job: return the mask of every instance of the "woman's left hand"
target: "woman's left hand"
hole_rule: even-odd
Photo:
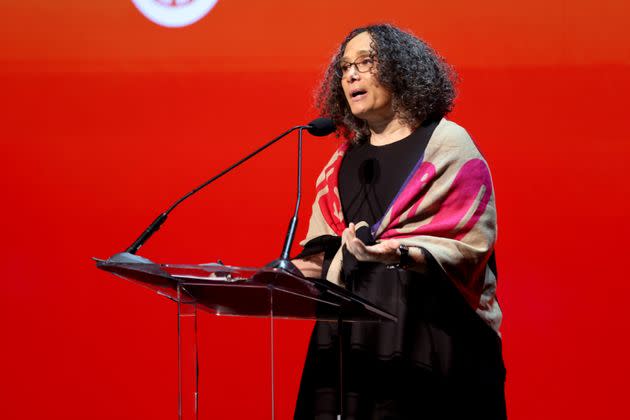
[[[377,262],[385,264],[395,264],[400,261],[399,246],[399,241],[392,239],[385,240],[373,245],[367,245],[356,236],[356,229],[354,224],[350,223],[349,227],[345,229],[342,235],[342,239],[346,246],[348,251],[359,261],[366,262]]]

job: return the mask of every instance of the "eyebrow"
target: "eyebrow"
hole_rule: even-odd
[[[362,56],[365,55],[370,55],[374,52],[370,50],[361,50],[359,51],[358,51],[356,56],[357,58]],[[341,61],[348,61],[349,63],[350,59],[347,56],[343,56],[341,59]]]

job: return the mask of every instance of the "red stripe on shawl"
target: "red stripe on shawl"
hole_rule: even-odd
[[[472,159],[464,164],[457,174],[437,212],[432,218],[430,222],[421,226],[409,232],[402,233],[396,229],[386,229],[381,236],[381,239],[396,237],[410,237],[420,235],[440,236],[459,240],[471,230],[484,212],[492,194],[491,177],[487,166],[482,159]],[[412,190],[408,192],[403,191],[405,198],[421,195],[416,203],[412,206],[413,212],[407,212],[402,204],[394,209],[397,211],[406,213],[406,217],[402,218],[403,213],[399,214],[391,213],[397,223],[404,222],[409,219],[413,220],[416,212],[424,196],[422,188],[435,177],[435,171],[432,176],[427,176],[426,182],[418,183],[409,183],[406,188]],[[456,227],[463,219],[469,211],[476,204],[476,209],[465,225],[456,231]],[[485,187],[485,191],[478,204],[476,202],[481,187]],[[418,171],[420,178],[427,172],[428,166],[423,170],[422,165]],[[391,223],[392,227],[397,226]]]
[[[316,194],[318,194],[327,187],[327,192],[319,198],[318,205],[323,216],[327,224],[338,236],[342,235],[343,231],[346,227],[343,215],[340,199],[338,192],[338,176],[344,154],[348,147],[345,143],[336,151],[336,159],[323,169],[324,177],[323,181],[316,185]],[[340,218],[336,214],[341,216]]]

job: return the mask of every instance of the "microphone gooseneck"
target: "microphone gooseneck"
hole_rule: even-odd
[[[126,249],[125,254],[135,254],[162,225],[166,220],[168,216],[178,205],[191,196],[211,183],[225,175],[235,168],[253,157],[295,130],[299,130],[298,141],[298,195],[295,212],[289,228],[283,249],[281,260],[288,261],[288,257],[297,225],[297,212],[299,208],[301,189],[301,161],[302,131],[305,129],[311,134],[315,136],[324,136],[330,134],[335,130],[335,126],[331,119],[323,118],[318,118],[305,125],[294,126],[254,151],[230,166],[186,194],[170,206],[167,210],[160,214],[134,242]]]
[[[298,219],[298,215],[301,198],[302,159],[302,134],[303,128],[300,128],[298,132],[297,174],[297,196],[295,210],[290,222],[285,239],[281,255],[279,259],[273,261],[267,265],[269,267],[280,268],[297,276],[302,277],[300,270],[292,263],[289,256],[297,227]],[[309,133],[315,136],[325,136],[334,132],[336,128],[334,122],[328,118],[317,118],[309,123],[306,129]]]

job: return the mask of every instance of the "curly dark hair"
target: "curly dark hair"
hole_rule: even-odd
[[[451,111],[456,94],[455,85],[457,78],[455,71],[427,44],[413,35],[389,24],[378,24],[354,29],[347,35],[328,66],[316,96],[315,104],[321,114],[333,119],[337,125],[339,134],[353,142],[362,142],[369,138],[370,133],[366,122],[353,115],[345,97],[341,84],[341,76],[337,73],[347,44],[350,40],[359,34],[367,31],[372,39],[371,46],[377,58],[375,75],[380,83],[392,93],[392,104],[394,111],[403,123],[414,129],[420,126],[424,121],[440,119]]]

